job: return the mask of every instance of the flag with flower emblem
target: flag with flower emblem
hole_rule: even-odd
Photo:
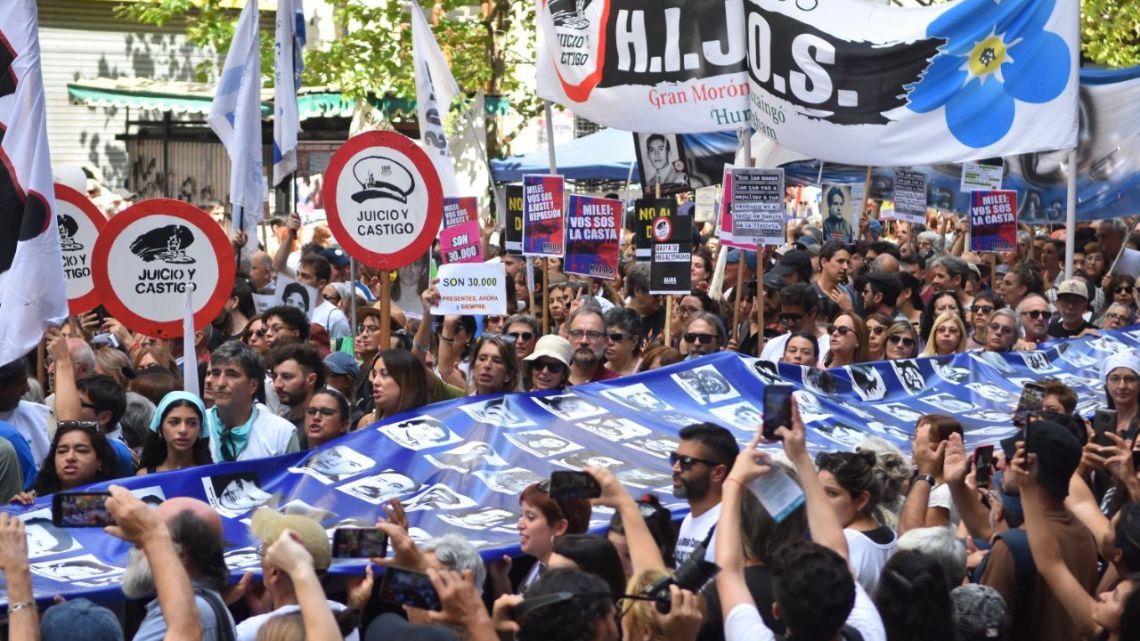
[[[785,147],[829,162],[886,166],[944,163],[1075,147],[1078,129],[1079,0],[962,0],[932,7],[904,9],[854,0],[748,0],[747,12],[751,116],[753,128]]]

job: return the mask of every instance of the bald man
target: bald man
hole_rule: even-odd
[[[220,641],[224,638],[233,638],[234,623],[225,606],[221,593],[227,584],[229,573],[224,560],[222,522],[217,513],[205,502],[187,497],[176,497],[164,501],[156,510],[166,524],[195,592],[195,599],[203,630],[202,641]],[[123,594],[132,599],[155,596],[155,572],[161,572],[163,568],[152,568],[140,548],[131,548],[128,554],[128,562],[122,581]],[[153,599],[146,605],[146,614],[133,641],[160,641],[166,637],[167,626],[157,599]],[[226,626],[231,632],[225,635],[219,626]],[[218,613],[225,619],[219,622]]]

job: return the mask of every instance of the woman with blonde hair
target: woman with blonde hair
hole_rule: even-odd
[[[636,599],[627,599],[622,604],[623,613],[621,619],[622,634],[621,638],[627,641],[665,641],[669,638],[663,625],[664,619],[658,612],[655,601]],[[699,594],[685,591],[681,591],[672,598],[673,610],[677,610],[678,600],[681,608],[678,612],[687,615],[699,625],[704,618],[705,608],[704,598]],[[673,575],[670,571],[659,568],[649,568],[636,573],[627,584],[626,595],[641,595],[655,583],[664,578]]]
[[[937,316],[932,325],[926,340],[926,344],[921,356],[945,356],[965,351],[967,342],[966,326],[956,312],[944,311]]]

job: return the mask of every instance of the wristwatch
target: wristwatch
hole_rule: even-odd
[[[935,478],[929,474],[924,474],[916,472],[912,478],[911,483],[912,487],[916,482],[921,481],[925,481],[932,489],[936,484]]]

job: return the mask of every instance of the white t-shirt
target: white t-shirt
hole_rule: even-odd
[[[248,443],[237,456],[237,460],[242,461],[269,457],[299,451],[296,427],[286,419],[275,415],[264,404],[255,403],[254,408],[259,414],[251,427]],[[222,462],[218,457],[217,448],[213,442],[213,435],[216,430],[211,425],[210,436],[210,449],[215,458],[214,462]]]
[[[264,614],[249,617],[241,622],[236,627],[236,633],[237,641],[255,641],[259,630],[268,620],[279,615],[283,615],[301,611],[299,605],[286,605]],[[328,606],[334,613],[346,610],[346,606],[338,602],[327,600]],[[345,641],[360,641],[359,630],[353,630],[349,635],[345,637]]]
[[[351,327],[345,315],[337,306],[326,300],[322,300],[321,304],[311,311],[309,315],[310,321],[321,325],[328,331],[330,338],[343,338],[351,335]]]
[[[21,400],[15,409],[7,412],[0,412],[0,420],[9,423],[23,436],[30,448],[37,465],[41,465],[50,449],[50,438],[48,434],[48,421],[50,410],[46,405]]]
[[[764,623],[755,605],[750,603],[735,606],[725,619],[724,632],[725,641],[776,641],[777,637]],[[886,641],[886,634],[881,618],[870,597],[860,584],[855,582],[856,596],[852,610],[845,622],[849,626],[859,631],[865,641]]]
[[[881,544],[874,541],[861,532],[846,527],[843,531],[847,542],[849,553],[849,565],[858,583],[870,594],[875,594],[882,568],[894,552],[897,542],[897,536],[893,535],[889,543]]]
[[[691,513],[685,516],[680,527],[674,553],[675,567],[679,567],[683,562],[689,558],[696,547],[707,537],[710,530],[717,523],[721,510],[721,505],[719,503],[699,517],[694,518]],[[715,558],[715,536],[709,543],[705,559],[713,562]]]
[[[775,362],[780,362],[791,334],[785,333],[770,340],[765,346],[761,353],[760,359]],[[817,366],[822,366],[829,351],[830,343],[829,336],[825,335],[817,337],[817,344],[819,349],[819,353],[817,359]]]
[[[928,508],[940,508],[948,510],[951,525],[957,526],[960,521],[960,517],[952,498],[951,492],[948,484],[943,483],[935,486],[929,494],[928,504]]]

